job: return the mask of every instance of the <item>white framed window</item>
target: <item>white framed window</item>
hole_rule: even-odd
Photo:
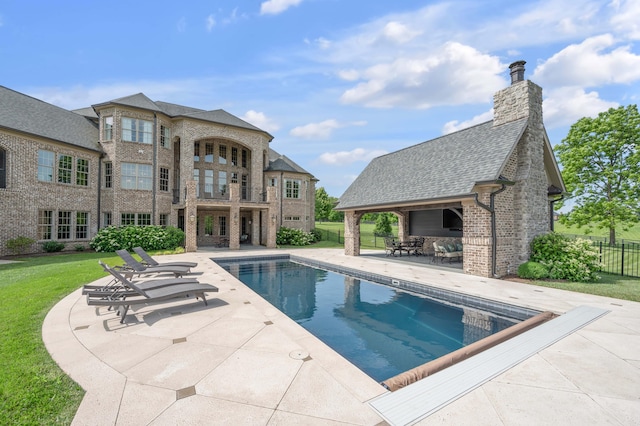
[[[164,227],[168,226],[168,219],[169,215],[167,214],[159,214],[159,226],[163,226]]]
[[[170,146],[171,134],[171,130],[168,126],[161,125],[160,128],[160,145],[165,148],[169,148]]]
[[[162,168],[161,166],[159,176],[159,190],[164,192],[168,192],[169,190],[169,169],[167,168]]]
[[[236,147],[232,147],[231,150],[231,164],[234,166],[238,166],[238,150]]]
[[[199,162],[200,160],[200,143],[198,142],[194,142],[194,162]]]
[[[209,198],[213,197],[214,185],[214,171],[209,169],[205,169],[204,172],[204,191],[205,197]]]
[[[122,141],[139,142],[148,144],[152,144],[152,132],[153,124],[151,121],[129,118],[122,118]]]
[[[218,176],[218,189],[221,195],[222,194],[226,194],[227,190],[227,172],[225,171],[219,171]]]
[[[43,150],[38,150],[38,180],[46,182],[53,182],[55,156],[54,152]]]
[[[53,211],[49,210],[40,210],[38,213],[38,240],[49,240],[52,238],[53,216]]]
[[[58,211],[58,221],[57,238],[60,240],[71,239],[71,217],[72,211]]]
[[[83,186],[88,186],[89,176],[89,160],[77,158],[76,161],[76,185]]]
[[[227,163],[227,149],[226,145],[221,145],[220,144],[219,149],[218,163],[222,165],[226,165]]]
[[[89,213],[87,212],[76,212],[76,239],[88,239],[88,233]]]
[[[112,162],[105,162],[104,165],[104,182],[105,188],[112,188],[113,182],[113,166]]]
[[[293,179],[284,179],[284,197],[292,199],[301,199],[301,190],[300,192],[301,185],[301,181]]]
[[[212,143],[205,143],[205,152],[204,161],[207,163],[213,163],[214,155],[214,144]]]
[[[108,116],[104,118],[103,123],[103,140],[108,141],[112,140],[113,136],[113,118],[112,116]]]
[[[112,224],[112,213],[110,212],[103,212],[103,225],[104,227],[111,226]]]
[[[284,219],[286,221],[300,221],[301,219],[301,217],[299,216],[285,216]]]
[[[227,225],[226,216],[219,216],[218,219],[218,226],[219,236],[226,236],[227,234]]]
[[[120,224],[123,226],[130,225],[135,225],[135,213],[121,213],[121,220]]]
[[[133,225],[144,226],[151,225],[151,213],[121,213],[121,226],[129,225]]]
[[[61,183],[70,184],[72,180],[73,157],[66,155],[58,155],[58,182]]]
[[[152,190],[152,169],[151,165],[132,163],[122,163],[121,178],[121,187],[125,189]]]

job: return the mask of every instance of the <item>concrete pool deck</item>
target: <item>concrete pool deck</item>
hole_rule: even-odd
[[[161,257],[161,261],[182,260],[199,262],[194,271],[199,281],[217,286],[220,292],[208,294],[209,306],[192,299],[134,309],[122,325],[116,315],[102,307],[88,306],[78,289],[52,308],[43,323],[43,340],[53,358],[86,392],[73,422],[78,425],[201,424],[265,425],[287,424],[322,425],[371,425],[386,424],[368,403],[386,390],[211,261],[210,257],[231,257],[289,253],[309,258],[535,309],[564,313],[583,304],[612,311],[478,387],[417,423],[421,425],[442,424],[496,425],[587,424],[636,425],[640,416],[640,303],[545,288],[463,274],[458,271],[432,268],[369,255],[346,257],[341,249],[277,250],[204,251]]]

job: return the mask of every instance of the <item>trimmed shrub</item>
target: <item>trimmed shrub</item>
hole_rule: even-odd
[[[21,236],[14,239],[7,240],[5,244],[6,248],[14,254],[20,254],[26,251],[36,240],[22,236]]]
[[[315,228],[310,231],[310,232],[313,237],[313,242],[317,242],[321,241],[322,237],[322,231],[316,228]]]
[[[49,252],[49,253],[62,251],[65,247],[64,243],[59,242],[55,241],[47,241],[42,244],[42,247],[45,252]]]
[[[276,243],[279,245],[283,245],[302,246],[309,245],[315,241],[315,238],[312,233],[303,231],[299,229],[289,228],[285,227],[281,227],[278,231],[276,235]]]
[[[173,250],[183,244],[184,238],[184,232],[178,228],[172,227],[150,226],[130,226],[119,227],[113,226],[101,229],[95,237],[90,241],[90,247],[98,252],[114,252],[115,250],[124,249],[131,251],[134,247],[139,246],[148,251],[157,250]]]
[[[546,279],[549,275],[549,271],[547,267],[540,263],[531,261],[529,261],[520,265],[518,268],[517,274],[520,278],[537,280],[540,279]]]
[[[554,232],[538,236],[531,242],[531,252],[530,261],[539,262],[548,268],[549,272],[549,278],[556,279],[564,279],[576,282],[589,282],[599,279],[597,273],[602,267],[597,249],[593,247],[590,241],[583,239],[571,239],[563,235]]]

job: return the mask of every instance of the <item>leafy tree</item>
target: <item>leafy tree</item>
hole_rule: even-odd
[[[344,220],[344,212],[342,211],[331,210],[330,214],[329,215],[329,221],[332,222],[343,222]]]
[[[390,216],[393,213],[381,213],[377,215],[374,231],[374,235],[387,236],[392,235],[392,231],[391,220]]]
[[[333,204],[331,198],[323,187],[318,187],[315,192],[315,216],[318,221],[328,220],[331,212],[333,208]]]
[[[613,108],[601,113],[595,118],[582,118],[572,125],[566,138],[555,149],[562,167],[563,178],[570,196],[565,201],[571,200],[576,204],[570,212],[560,217],[561,222],[568,225],[587,226],[587,233],[591,230],[590,225],[609,230],[611,244],[615,244],[616,228],[626,229],[640,220],[640,152],[638,148],[640,141],[640,115],[636,104],[625,107]],[[563,207],[560,202],[558,208]]]

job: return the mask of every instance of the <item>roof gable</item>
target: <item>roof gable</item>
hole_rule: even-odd
[[[527,118],[494,127],[491,121],[406,148],[374,159],[369,164],[350,186],[340,198],[337,209],[346,209],[367,206],[376,206],[469,196],[477,182],[490,181],[498,179],[505,163],[526,128]]]
[[[116,99],[100,104],[94,105],[94,107],[99,107],[106,106],[111,104],[115,104],[149,110],[157,112],[162,112],[160,108],[152,101],[148,97],[142,93],[137,94],[123,97]]]
[[[218,123],[256,131],[264,132],[264,131],[237,117],[221,109],[215,110],[194,112],[186,114],[182,114],[186,117]]]
[[[96,125],[81,115],[31,97],[4,87],[0,85],[0,127],[9,129],[45,138],[100,152],[102,151],[98,143],[98,130]]]
[[[277,153],[274,149],[269,149],[269,164],[265,171],[272,171],[291,172],[305,174],[310,174],[310,173],[293,161],[284,155]]]

